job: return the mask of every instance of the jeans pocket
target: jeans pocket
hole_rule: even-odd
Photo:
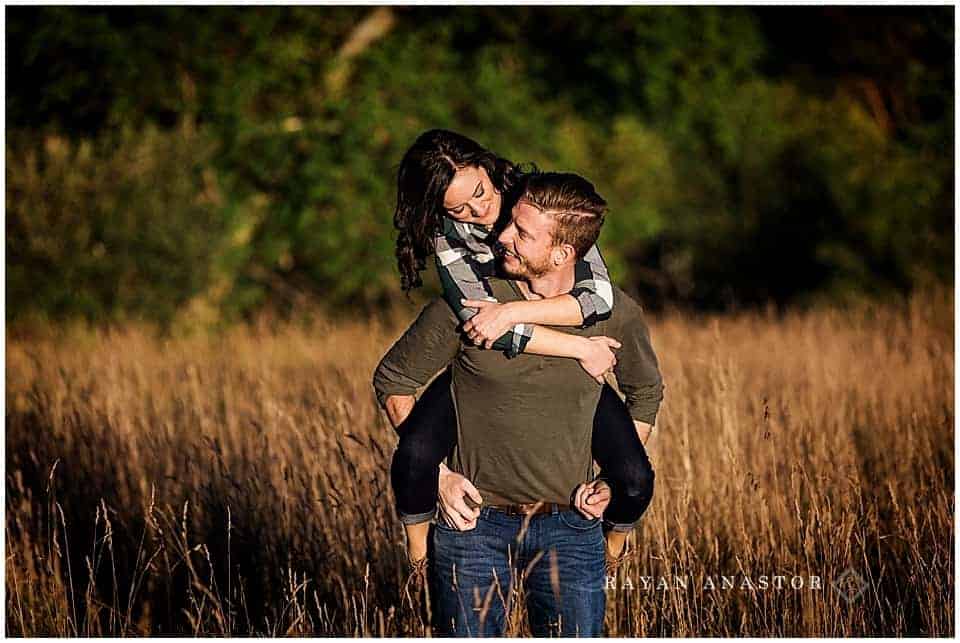
[[[599,527],[601,523],[600,518],[587,518],[583,516],[576,510],[567,510],[559,513],[559,518],[560,522],[571,529],[579,531],[585,531]]]

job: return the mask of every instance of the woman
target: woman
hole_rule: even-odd
[[[476,344],[506,352],[511,357],[523,352],[576,359],[603,387],[594,422],[593,455],[612,491],[612,500],[603,517],[614,527],[607,535],[608,557],[620,558],[627,533],[652,499],[653,472],[625,404],[602,379],[615,361],[610,348],[620,344],[606,337],[583,338],[537,325],[570,326],[591,325],[609,316],[613,303],[607,270],[595,245],[575,266],[576,282],[569,294],[542,300],[500,304],[493,300],[485,280],[494,275],[497,222],[505,224],[524,181],[520,167],[495,155],[467,137],[445,130],[432,130],[421,135],[403,157],[398,176],[398,195],[394,221],[398,232],[396,255],[404,291],[419,287],[428,256],[434,254],[445,298],[462,321],[465,334]],[[456,442],[456,420],[448,372],[435,379],[397,429],[400,436],[391,471],[391,481],[408,540],[408,554],[414,570],[422,568],[426,555],[427,528],[436,506],[438,483],[437,468]],[[577,507],[588,511],[589,502],[578,495]]]

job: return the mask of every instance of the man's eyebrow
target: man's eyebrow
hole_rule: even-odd
[[[532,236],[529,231],[521,226],[517,223],[516,219],[514,219],[513,223],[516,228],[517,228],[519,232]]]
[[[458,205],[452,206],[445,206],[447,210],[455,210],[461,207],[467,203],[466,201]],[[478,191],[482,185],[482,181],[478,181],[477,185],[473,193],[473,196],[476,196]]]

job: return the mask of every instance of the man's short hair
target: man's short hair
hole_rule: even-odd
[[[607,203],[596,191],[593,185],[581,176],[571,173],[547,172],[532,172],[525,177],[525,186],[519,200],[527,202],[543,212],[551,214],[555,222],[553,236],[555,245],[568,244],[574,248],[578,258],[582,258],[597,241],[604,218],[607,212]]]

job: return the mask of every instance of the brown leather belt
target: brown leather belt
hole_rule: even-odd
[[[519,516],[523,517],[532,515],[549,514],[555,511],[564,511],[570,509],[570,505],[566,504],[548,503],[539,502],[541,503],[528,503],[504,505],[489,505],[489,507],[496,510],[512,516]]]

